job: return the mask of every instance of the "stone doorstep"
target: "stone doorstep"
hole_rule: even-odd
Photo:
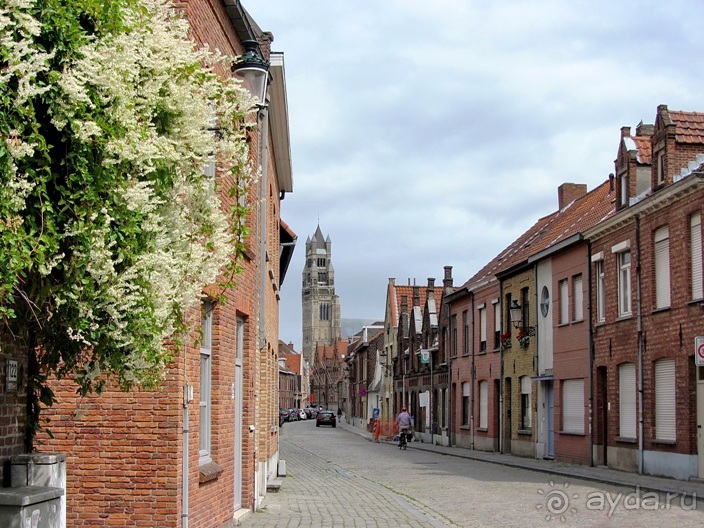
[[[277,476],[282,477],[286,477],[286,461],[284,460],[279,460],[277,470]]]
[[[273,478],[267,482],[267,491],[270,492],[278,492],[280,489],[283,482],[282,480],[277,478]]]

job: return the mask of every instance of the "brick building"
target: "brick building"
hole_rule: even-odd
[[[77,399],[75,387],[66,382],[54,385],[59,403],[45,413],[52,423],[53,438],[44,435],[37,438],[40,449],[67,453],[68,525],[75,526],[211,527],[227,523],[257,506],[266,491],[267,480],[276,474],[278,458],[278,316],[279,288],[284,277],[296,237],[280,219],[280,198],[292,188],[283,54],[271,51],[272,35],[261,30],[237,0],[208,2],[184,1],[177,3],[189,20],[195,40],[234,57],[243,54],[243,40],[258,40],[264,58],[270,62],[267,106],[259,110],[257,126],[249,131],[251,163],[261,167],[261,176],[250,189],[249,203],[254,204],[246,219],[250,232],[236,288],[226,291],[220,303],[216,291],[205,290],[201,310],[186,314],[192,330],[168,371],[160,390],[124,393],[109,388],[102,394]],[[234,198],[222,196],[224,209],[232,206]]]
[[[626,126],[622,130],[616,162],[617,213],[584,233],[591,244],[591,302],[597,309],[592,311],[595,398],[593,439],[596,463],[616,468],[685,479],[704,476],[704,448],[698,428],[703,425],[704,394],[700,382],[704,377],[695,360],[695,337],[703,335],[701,218],[704,199],[702,168],[704,148],[704,113],[671,111],[663,104],[658,107],[654,126],[639,125],[634,136]]]

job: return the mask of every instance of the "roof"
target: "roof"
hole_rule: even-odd
[[[636,151],[636,158],[639,164],[650,165],[652,161],[652,148],[651,137],[647,136],[628,136],[623,138],[624,145],[628,151]]]
[[[510,245],[464,284],[462,288],[470,289],[501,273],[509,270],[536,257],[556,249],[579,238],[583,231],[592,227],[615,212],[614,192],[608,179],[596,188],[576,200],[563,209],[541,218],[529,229],[523,233]]]
[[[420,306],[424,306],[427,299],[428,286],[396,285],[390,281],[388,285],[387,295],[390,299],[391,320],[394,327],[398,326],[399,315],[401,311],[401,302],[404,295],[407,297],[408,306],[409,310],[413,304],[414,288],[418,288]],[[433,291],[436,299],[442,298],[443,290],[443,286],[436,286]]]
[[[677,111],[668,111],[670,118],[675,125],[676,135],[676,141],[681,143],[698,144],[704,143],[704,113]]]

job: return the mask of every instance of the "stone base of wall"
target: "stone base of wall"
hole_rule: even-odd
[[[535,457],[535,442],[528,440],[529,441],[518,440],[512,439],[511,444],[511,454],[516,456],[527,457],[531,458]]]
[[[645,474],[668,477],[683,480],[687,480],[691,478],[698,478],[698,456],[674,453],[669,453],[654,451],[644,451],[643,456],[643,470]]]

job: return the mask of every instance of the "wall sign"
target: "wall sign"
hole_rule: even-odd
[[[18,370],[19,368],[18,361],[13,359],[6,359],[6,392],[16,392],[18,383]]]

